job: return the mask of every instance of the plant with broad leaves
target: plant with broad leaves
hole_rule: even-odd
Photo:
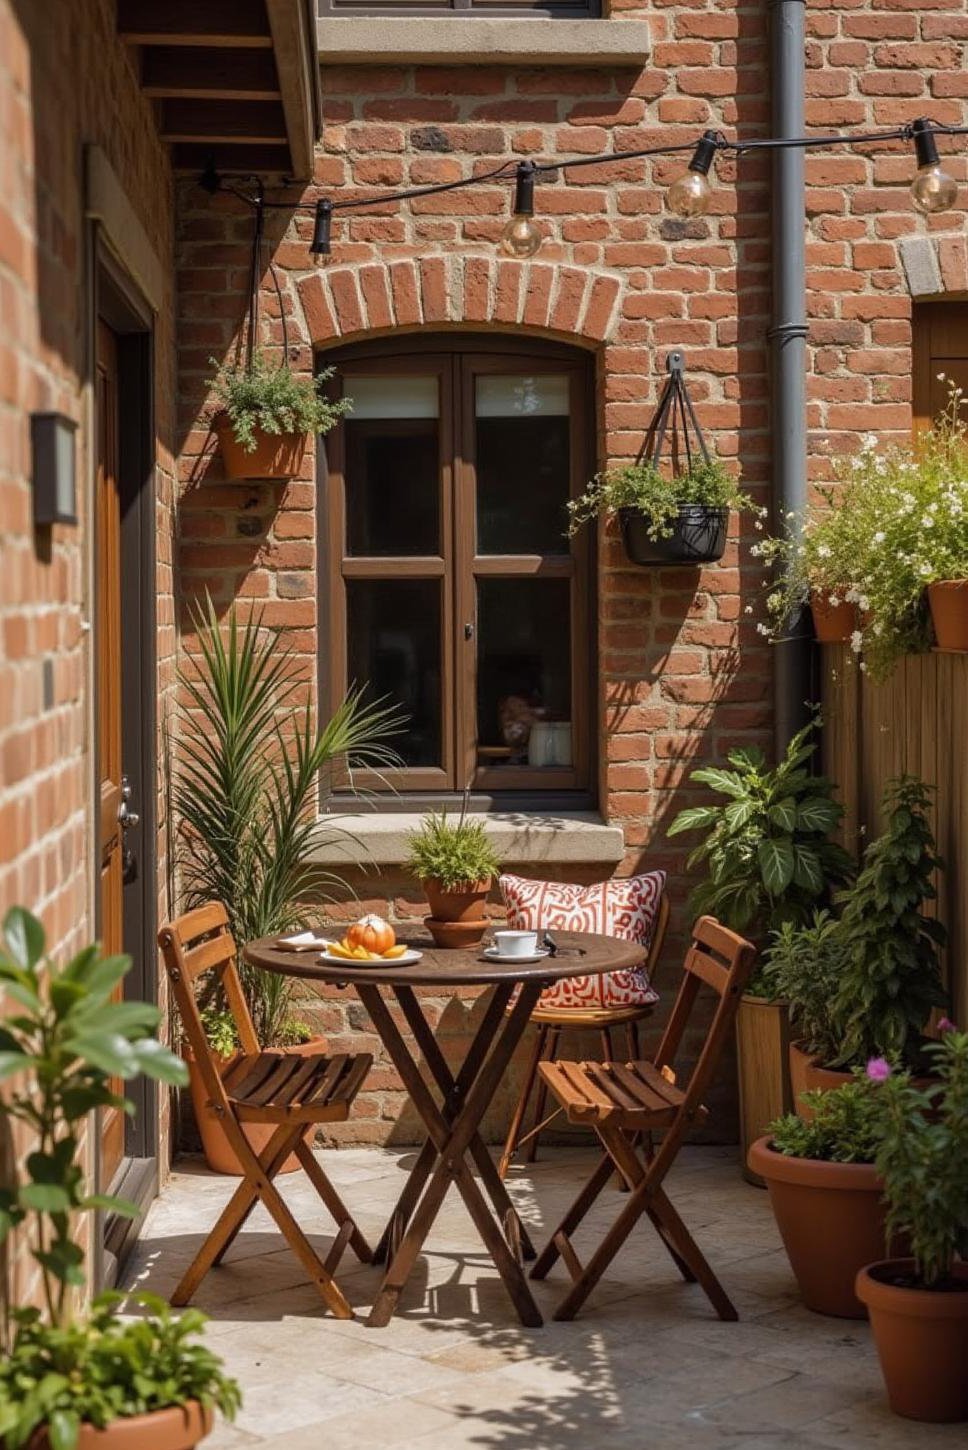
[[[882,1135],[880,1109],[875,1100],[873,1084],[859,1069],[852,1081],[834,1089],[809,1091],[802,1094],[802,1100],[813,1114],[809,1122],[793,1113],[775,1119],[767,1128],[773,1150],[786,1156],[838,1163],[874,1163]]]
[[[968,1257],[968,1033],[951,1029],[928,1048],[934,1081],[929,1089],[918,1089],[907,1072],[893,1073],[881,1059],[870,1063],[868,1074],[876,1085],[874,1097],[879,1109],[880,1142],[875,1164],[883,1180],[888,1211],[886,1222],[888,1244],[896,1234],[909,1240],[915,1268],[913,1287],[944,1290],[951,1287],[951,1268],[956,1259]]]
[[[72,1450],[82,1424],[104,1429],[116,1420],[195,1402],[217,1408],[231,1420],[241,1402],[237,1382],[225,1375],[219,1358],[197,1338],[207,1319],[196,1310],[174,1315],[165,1301],[145,1293],[131,1296],[131,1301],[149,1312],[123,1323],[116,1316],[128,1303],[121,1294],[108,1293],[97,1296],[86,1319],[56,1327],[45,1325],[36,1308],[17,1311],[18,1334],[11,1354],[0,1363],[0,1439],[6,1450],[22,1450],[32,1444],[36,1431],[44,1425],[51,1450]]]
[[[693,890],[690,905],[695,914],[708,913],[761,944],[785,922],[802,923],[829,899],[830,890],[852,880],[854,865],[848,854],[828,837],[840,822],[844,810],[832,797],[832,782],[806,768],[818,745],[811,736],[820,721],[813,719],[792,739],[780,764],[770,767],[761,749],[748,747],[731,751],[727,759],[733,768],[706,767],[693,772],[690,779],[726,798],[723,804],[700,805],[682,810],[668,829],[669,836],[703,829],[706,834],[687,859],[689,870],[705,866],[706,878]]]
[[[104,956],[96,944],[86,947],[61,967],[47,956],[43,926],[30,912],[16,906],[5,915],[0,951],[0,1079],[6,1083],[0,1114],[23,1124],[36,1140],[24,1163],[24,1181],[0,1186],[0,1246],[15,1229],[25,1232],[38,1267],[46,1321],[38,1309],[10,1308],[9,1284],[4,1287],[0,1371],[0,1435],[7,1450],[27,1445],[38,1427],[45,1426],[52,1450],[73,1450],[83,1419],[99,1425],[112,1417],[201,1397],[232,1414],[239,1395],[208,1352],[184,1342],[200,1325],[198,1316],[175,1321],[165,1306],[135,1327],[118,1321],[113,1301],[97,1302],[90,1318],[72,1316],[72,1301],[85,1282],[78,1218],[100,1209],[132,1218],[138,1207],[121,1198],[89,1192],[78,1158],[80,1127],[93,1111],[113,1108],[130,1114],[134,1107],[113,1085],[144,1074],[171,1085],[185,1085],[186,1065],[156,1038],[160,1009],[147,1003],[112,999],[131,963],[127,956]]]
[[[862,868],[855,884],[838,898],[842,911],[835,935],[841,963],[829,1005],[830,1034],[837,1048],[830,1065],[862,1066],[871,1056],[882,1055],[915,1066],[932,1008],[945,1006],[948,998],[941,983],[940,950],[947,938],[943,924],[923,913],[922,905],[936,896],[932,876],[941,866],[928,818],[931,792],[916,776],[903,775],[887,783],[881,803],[887,830],[866,848]]]

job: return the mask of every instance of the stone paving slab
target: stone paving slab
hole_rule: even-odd
[[[263,1209],[256,1210],[222,1266],[206,1278],[194,1302],[211,1316],[206,1335],[243,1387],[244,1406],[235,1425],[220,1424],[207,1444],[210,1450],[594,1450],[949,1450],[965,1450],[966,1428],[917,1425],[889,1415],[867,1324],[813,1315],[800,1304],[764,1192],[743,1182],[733,1149],[686,1149],[669,1181],[670,1194],[741,1312],[738,1324],[720,1324],[698,1287],[683,1284],[646,1220],[641,1223],[575,1322],[521,1329],[458,1196],[451,1192],[395,1320],[384,1330],[331,1319]],[[197,1160],[185,1159],[152,1210],[128,1270],[128,1283],[170,1293],[236,1183],[209,1173]],[[413,1150],[348,1149],[325,1154],[325,1166],[369,1238],[375,1240],[413,1160]],[[548,1149],[538,1164],[511,1171],[510,1192],[539,1245],[595,1162],[589,1150]],[[332,1242],[332,1224],[302,1173],[280,1179],[283,1195],[320,1253]],[[338,1277],[357,1313],[364,1316],[377,1290],[378,1271],[347,1256]],[[578,1252],[599,1239],[621,1206],[617,1192],[608,1190],[577,1237]],[[548,1316],[568,1282],[560,1271],[534,1289]]]

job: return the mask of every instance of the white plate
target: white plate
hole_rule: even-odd
[[[374,958],[370,960],[356,959],[333,955],[328,952],[321,953],[318,959],[328,963],[362,968],[379,966],[392,967],[398,967],[413,964],[421,960],[423,953],[414,949],[410,949],[401,955],[393,958]]]
[[[483,954],[488,960],[501,963],[533,964],[546,958],[550,955],[550,950],[546,948],[540,949],[534,953],[525,955],[509,954],[503,954],[495,947],[489,947],[484,950]]]

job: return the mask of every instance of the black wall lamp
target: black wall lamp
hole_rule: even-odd
[[[62,414],[51,411],[31,414],[33,506],[35,526],[47,526],[57,523],[77,525],[76,468],[76,421]]]

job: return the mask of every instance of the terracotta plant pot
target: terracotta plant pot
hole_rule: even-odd
[[[255,428],[256,448],[248,452],[237,440],[228,414],[220,414],[214,424],[222,457],[225,477],[230,480],[257,479],[270,479],[287,480],[297,476],[300,471],[308,440],[305,434],[270,434]]]
[[[491,883],[490,877],[475,883],[466,883],[455,889],[445,889],[439,880],[430,878],[421,883],[430,909],[430,915],[436,922],[481,921],[485,919],[485,904]]]
[[[908,1419],[946,1423],[968,1420],[968,1263],[954,1264],[951,1276],[964,1287],[934,1291],[907,1287],[893,1281],[912,1275],[914,1262],[911,1258],[873,1262],[858,1273],[855,1292],[867,1306],[891,1410]]]
[[[766,1181],[772,1207],[804,1304],[814,1312],[848,1318],[864,1318],[866,1312],[854,1289],[858,1271],[876,1254],[884,1252],[885,1237],[882,1183],[873,1165],[829,1162],[787,1156],[773,1150],[766,1135],[751,1145],[749,1166]]]
[[[804,1050],[799,1042],[791,1042],[789,1046],[789,1072],[793,1110],[805,1121],[812,1121],[813,1113],[802,1101],[802,1094],[809,1089],[808,1070],[812,1059],[809,1053]]]
[[[242,1170],[235,1152],[228,1139],[222,1122],[209,1103],[200,1068],[190,1051],[186,1050],[185,1057],[189,1073],[189,1090],[207,1164],[213,1172],[228,1175],[241,1176]],[[261,1154],[271,1138],[275,1125],[250,1123],[243,1125],[244,1135],[256,1154]],[[305,1043],[286,1048],[286,1052],[293,1055],[306,1056],[327,1052],[326,1038],[314,1036]],[[284,1174],[293,1172],[300,1167],[297,1156],[290,1154],[279,1171]],[[306,1141],[312,1143],[315,1127],[311,1125],[307,1130]]]
[[[810,605],[816,638],[819,643],[849,643],[852,634],[859,628],[859,615],[856,604],[840,601],[834,606],[829,601],[829,597],[815,593],[810,594]]]
[[[746,993],[742,998],[736,1020],[736,1035],[742,1172],[746,1179],[757,1186],[764,1187],[764,1180],[749,1167],[748,1154],[753,1142],[761,1136],[774,1118],[791,1110],[791,1095],[788,1071],[789,1023],[785,1005]]]
[[[438,947],[448,949],[468,949],[480,943],[491,924],[487,917],[476,920],[444,921],[428,915],[423,921]]]
[[[212,1431],[214,1413],[193,1400],[184,1406],[175,1406],[145,1414],[118,1419],[103,1430],[86,1424],[80,1427],[76,1450],[192,1450]],[[30,1450],[51,1450],[46,1431],[40,1431],[30,1440]]]
[[[968,580],[937,581],[928,586],[928,599],[937,644],[940,649],[968,651]]]

